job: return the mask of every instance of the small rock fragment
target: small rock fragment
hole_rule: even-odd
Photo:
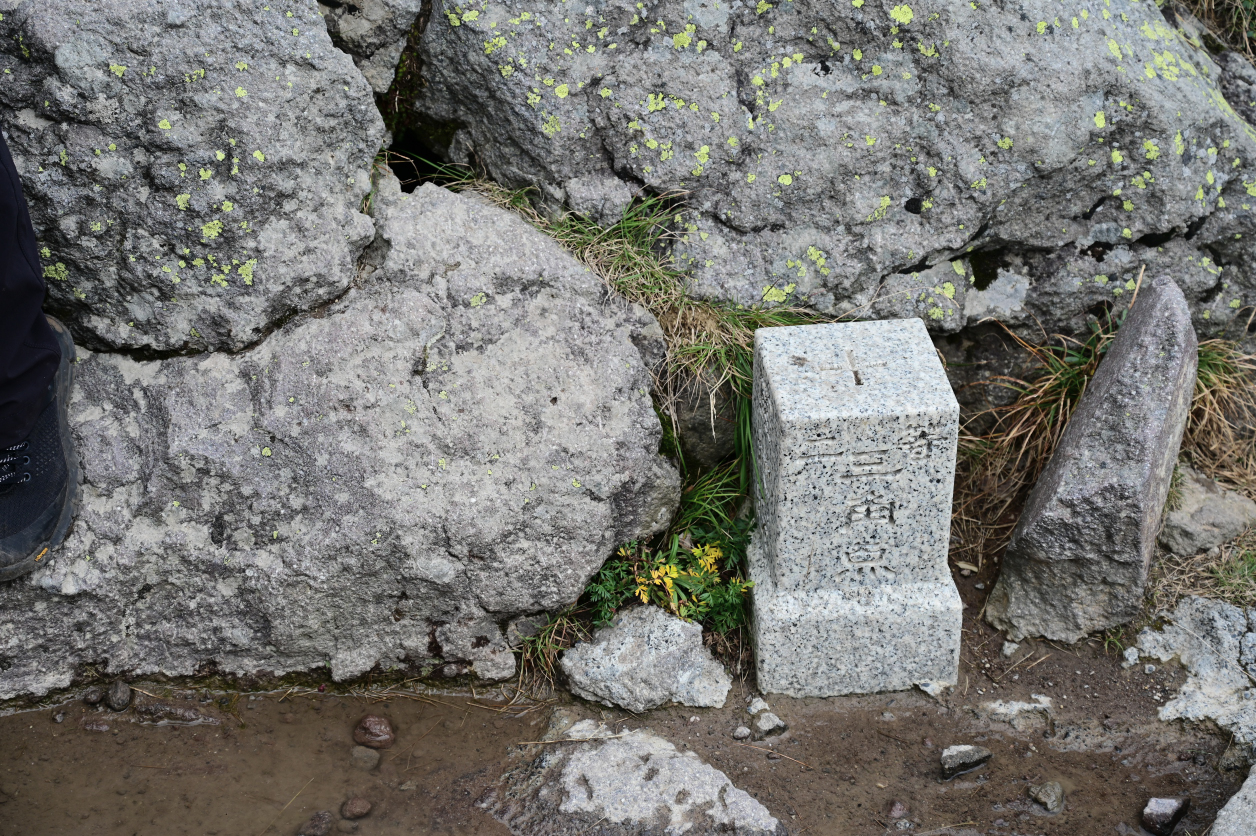
[[[85,704],[90,705],[98,705],[104,700],[105,694],[105,690],[98,686],[93,686],[88,688],[83,692],[82,699]]]
[[[1019,642],[1004,641],[1002,648],[1001,653],[1004,658],[1010,658],[1019,650],[1020,646]]]
[[[909,814],[909,809],[901,800],[894,800],[887,808],[886,814],[889,819],[894,820],[906,818]]]
[[[1231,744],[1218,759],[1218,769],[1225,771],[1233,771],[1245,769],[1252,763],[1250,750],[1244,746]]]
[[[990,751],[982,747],[970,745],[956,745],[946,748],[941,755],[942,777],[948,779],[960,774],[973,770],[987,763],[993,755]]]
[[[337,824],[337,829],[339,832],[349,834],[356,833],[358,829],[358,823],[355,821],[342,819]]]
[[[1122,667],[1127,668],[1132,667],[1138,663],[1140,654],[1138,648],[1133,645],[1124,649]]]
[[[755,697],[749,704],[747,708],[748,713],[752,715],[758,714],[759,712],[769,710],[769,705],[760,697]]]
[[[327,811],[318,811],[311,816],[301,827],[297,832],[297,836],[329,836],[331,832],[333,822],[331,813]]]
[[[360,720],[353,733],[354,742],[373,749],[388,749],[393,743],[396,738],[390,722],[387,718],[376,715],[366,715]]]
[[[414,791],[417,787],[417,783],[413,781],[406,781],[398,787],[398,791]]]
[[[755,732],[760,739],[770,736],[779,735],[788,729],[787,725],[778,717],[774,713],[768,712],[762,712],[756,716],[754,722]]]
[[[1039,803],[1052,813],[1060,813],[1064,807],[1064,791],[1061,783],[1052,781],[1039,785],[1030,785],[1029,790],[1029,797]]]
[[[368,771],[374,769],[378,764],[381,758],[381,754],[378,750],[362,746],[354,746],[351,756],[351,762],[354,767]]]
[[[64,712],[57,712],[52,718],[55,723],[59,724],[64,722],[66,715]]]
[[[121,711],[126,709],[130,704],[132,697],[132,690],[128,684],[120,680],[116,680],[109,688],[104,699],[106,705],[111,709],[115,711]]]
[[[352,820],[364,818],[370,813],[372,806],[368,800],[359,796],[355,796],[345,801],[342,805],[340,812],[343,818]]]
[[[734,731],[732,735],[735,740],[744,740],[749,738],[752,733],[748,727],[744,726],[739,726]]]
[[[1144,673],[1148,675],[1154,674],[1157,669],[1156,665],[1152,664],[1147,664],[1144,669]]]
[[[1142,826],[1154,836],[1169,836],[1190,808],[1190,799],[1186,797],[1173,797],[1169,798],[1150,798],[1142,812]]]

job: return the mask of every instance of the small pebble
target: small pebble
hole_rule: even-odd
[[[401,791],[411,791],[417,788],[417,783],[413,781],[406,781],[397,788]]]
[[[760,713],[755,717],[754,724],[755,731],[759,739],[769,736],[779,735],[788,729],[787,725],[778,717],[773,713],[765,711]]]
[[[341,819],[337,824],[337,830],[342,833],[356,833],[358,829],[358,823],[355,821]]]
[[[748,705],[747,710],[749,714],[754,715],[769,709],[769,705],[760,697],[755,697]]]
[[[378,750],[362,746],[355,746],[351,754],[351,762],[354,767],[368,771],[374,769],[379,763],[381,758],[381,754]]]
[[[1191,800],[1187,797],[1173,797],[1169,798],[1153,798],[1149,799],[1142,813],[1142,826],[1149,832],[1155,836],[1170,836],[1177,825],[1190,809]]]
[[[978,590],[983,590],[986,588],[984,583],[980,582],[974,584],[974,588]]]
[[[778,760],[782,757],[779,753],[773,752],[769,752],[766,756],[768,760]]]
[[[1030,785],[1028,792],[1030,797],[1044,807],[1051,813],[1060,813],[1064,807],[1064,791],[1062,785],[1058,782],[1048,782],[1040,785]]]
[[[734,731],[732,735],[735,740],[744,740],[749,738],[752,733],[748,727],[744,726],[739,726]]]
[[[946,748],[941,755],[942,777],[948,779],[955,776],[975,769],[987,763],[993,754],[983,747],[968,745],[955,745]]]
[[[1145,674],[1149,675],[1155,673],[1157,669],[1156,665],[1152,664],[1147,664],[1144,669]]]
[[[57,712],[52,718],[55,723],[59,724],[64,722],[66,716],[64,712]]]
[[[111,710],[118,711],[123,711],[130,705],[132,698],[132,690],[128,684],[120,680],[116,680],[109,688],[104,699],[105,703]]]
[[[342,805],[340,812],[341,816],[345,819],[360,819],[368,815],[373,807],[367,799],[357,796],[345,801]]]
[[[327,836],[331,833],[333,821],[331,813],[327,811],[318,811],[311,816],[301,827],[297,832],[297,836]]]
[[[701,719],[697,716],[691,716],[689,719],[689,723],[694,724],[698,723]]]
[[[366,715],[359,722],[353,731],[353,738],[356,743],[375,749],[388,749],[396,739],[390,721],[386,718],[376,715]]]
[[[1005,641],[1002,647],[1001,653],[1004,658],[1010,658],[1020,649],[1020,644],[1016,642]]]
[[[105,690],[98,686],[92,686],[84,691],[82,697],[83,702],[88,705],[98,705],[104,700],[105,694]]]
[[[909,809],[904,803],[899,800],[895,800],[888,806],[886,814],[888,818],[893,820],[902,819],[909,815]]]

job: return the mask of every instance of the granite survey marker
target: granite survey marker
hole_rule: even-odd
[[[946,564],[958,425],[958,405],[922,321],[914,319],[763,329],[756,333],[753,408],[759,525],[750,550],[756,653],[760,689],[797,696],[818,696],[906,689],[919,682],[955,683],[960,643],[961,603]]]

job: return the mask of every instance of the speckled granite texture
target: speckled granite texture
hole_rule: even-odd
[[[755,497],[759,522],[750,551],[758,683],[764,692],[806,697],[905,689],[924,681],[955,683],[961,629],[961,602],[946,566],[959,408],[922,321],[911,319],[763,329],[756,333],[753,415],[758,484]]]

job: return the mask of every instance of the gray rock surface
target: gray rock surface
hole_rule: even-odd
[[[1209,832],[1210,836],[1250,836],[1254,822],[1256,822],[1256,772],[1253,772],[1247,779],[1237,793],[1231,797],[1217,815],[1212,828]]]
[[[572,741],[541,747],[530,762],[506,773],[479,803],[518,836],[574,836],[594,827],[606,836],[652,833],[703,836],[710,834],[784,834],[784,829],[762,804],[737,787],[722,772],[704,763],[694,751],[679,751],[671,742],[642,730],[613,734],[602,724],[583,719],[573,725],[552,727],[549,739]]]
[[[243,347],[258,340],[283,317],[327,302],[345,291],[355,274],[355,261],[372,237],[372,221],[358,210],[370,187],[370,167],[383,137],[383,124],[363,76],[332,43],[312,1],[284,0],[270,5],[242,0],[112,0],[106,3],[0,0],[1,120],[29,202],[43,261],[50,303],[87,347],[190,351]]]
[[[1232,734],[1236,745],[1249,747],[1256,743],[1256,656],[1256,609],[1244,610],[1224,602],[1188,596],[1170,613],[1164,614],[1165,624],[1161,630],[1146,628],[1138,635],[1137,646],[1142,656],[1162,661],[1177,659],[1188,672],[1188,677],[1177,694],[1159,709],[1158,717],[1165,722],[1181,719],[1197,722],[1211,721]]]
[[[675,427],[686,466],[704,470],[713,468],[731,455],[735,449],[737,419],[736,408],[731,385],[727,383],[713,389],[700,379],[676,394],[675,403]]]
[[[1226,489],[1213,480],[1184,465],[1178,465],[1180,497],[1175,506],[1167,511],[1159,539],[1160,546],[1181,556],[1191,556],[1232,540],[1256,520],[1256,503],[1238,492]]]
[[[732,680],[723,667],[703,645],[701,625],[685,621],[654,606],[636,606],[617,615],[612,625],[598,630],[591,641],[579,643],[564,653],[560,663],[572,692],[578,696],[638,713],[672,702],[699,707],[723,707]]]
[[[765,711],[756,715],[753,722],[755,738],[760,739],[781,734],[789,728],[774,712]]]
[[[630,0],[575,7],[555,1],[482,5],[436,1],[420,50],[427,82],[414,105],[432,145],[454,161],[481,161],[493,177],[512,186],[539,185],[550,205],[570,199],[572,180],[613,177],[658,192],[687,193],[678,254],[696,294],[743,303],[802,302],[829,312],[867,306],[874,316],[919,315],[941,333],[997,313],[1035,333],[1078,329],[1089,307],[1128,299],[1141,264],[1181,282],[1201,333],[1222,330],[1256,300],[1256,236],[1251,236],[1256,130],[1237,113],[1216,80],[1224,74],[1200,43],[1200,26],[1148,2],[1068,11],[1046,0],[999,4],[842,3],[663,0],[643,7]]]
[[[382,94],[389,89],[410,31],[422,8],[422,0],[354,0],[347,2],[319,0],[318,6],[333,42],[342,50],[350,54],[375,93]]]
[[[85,661],[115,672],[190,674],[209,665],[222,672],[282,672],[328,666],[336,680],[356,676],[378,665],[459,663],[455,671],[496,678],[514,670],[498,627],[514,616],[567,606],[618,544],[665,527],[679,499],[679,476],[657,452],[662,430],[649,400],[650,379],[636,344],[658,326],[638,309],[607,297],[600,282],[554,242],[511,213],[428,184],[404,196],[393,179],[381,182],[373,203],[381,237],[372,248],[375,269],[341,299],[318,314],[294,319],[250,351],[146,361],[83,351],[69,417],[82,463],[81,511],[65,544],[29,577],[0,587],[0,656],[7,662],[0,698],[64,688]]]
[[[1177,825],[1189,811],[1191,804],[1190,797],[1153,797],[1148,800],[1141,815],[1141,823],[1144,829],[1155,836],[1171,836]]]
[[[1165,502],[1193,392],[1197,361],[1196,337],[1182,293],[1170,279],[1158,278],[1144,283],[1136,303],[1113,341],[1026,503],[1002,563],[1001,572],[985,608],[988,621],[1017,640],[1028,635],[1073,642],[1092,632],[1125,622],[1139,611]]]

